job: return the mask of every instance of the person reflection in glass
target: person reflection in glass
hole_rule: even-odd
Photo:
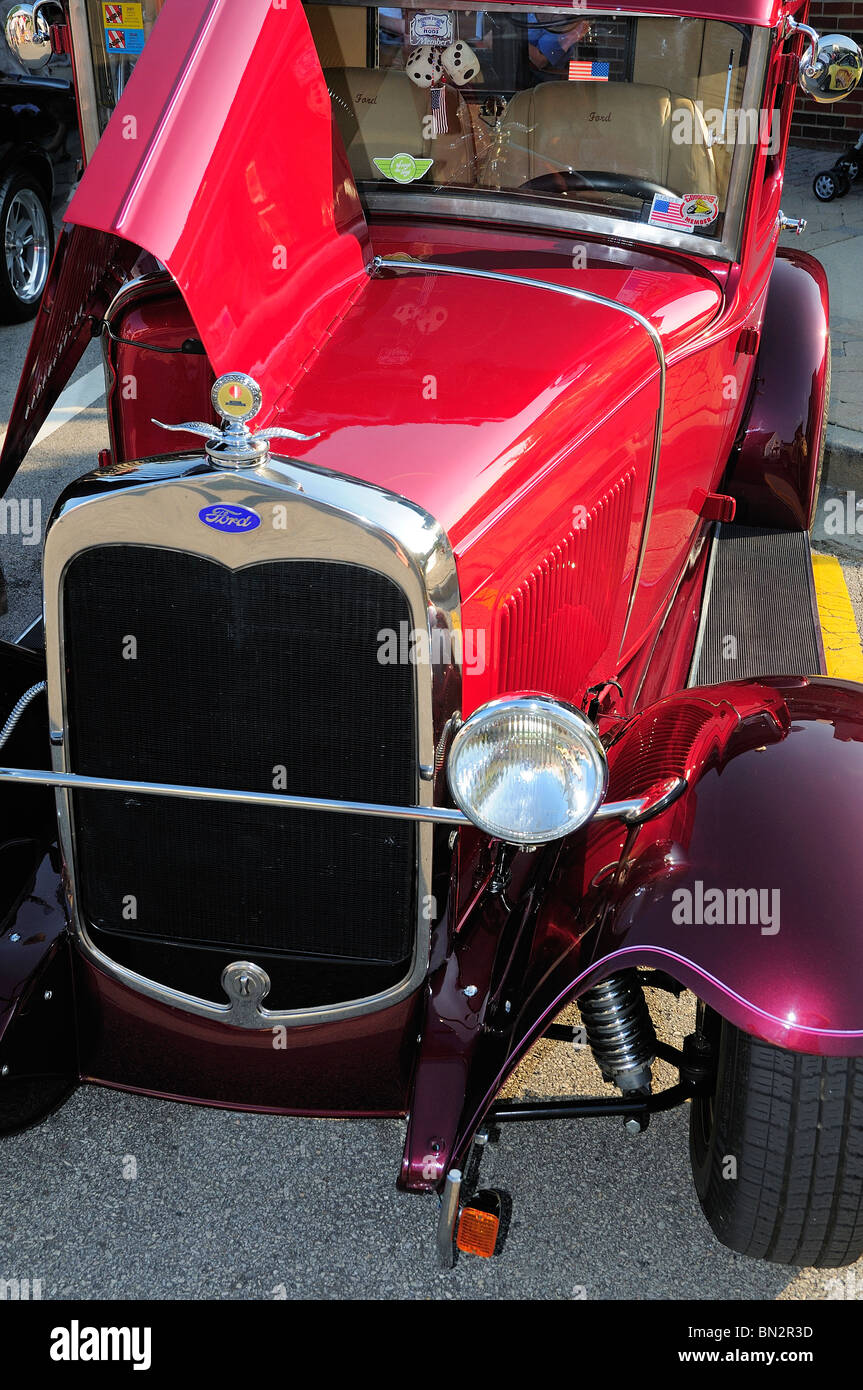
[[[542,74],[541,80],[565,77],[573,49],[587,35],[590,26],[587,20],[574,19],[564,27],[549,30],[538,23],[536,14],[529,14],[528,47],[530,63],[537,73]]]

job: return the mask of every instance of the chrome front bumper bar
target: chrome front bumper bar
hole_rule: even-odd
[[[0,767],[0,782],[41,785],[75,791],[103,791],[266,806],[284,809],[320,811],[416,822],[430,822],[457,827],[474,825],[458,808],[407,806],[295,796],[274,793],[95,777],[36,769]],[[655,797],[645,796],[629,800],[606,802],[594,813],[593,820],[620,818],[635,824],[649,811],[653,814],[667,805],[684,789],[685,783],[681,777],[673,795],[666,794],[658,802]]]

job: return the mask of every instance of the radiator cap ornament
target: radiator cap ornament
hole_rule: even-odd
[[[269,441],[275,437],[306,441],[319,437],[318,433],[307,435],[283,427],[275,427],[251,433],[246,422],[259,413],[262,406],[262,393],[257,381],[243,372],[230,372],[217,378],[212,388],[211,397],[214,409],[221,418],[221,428],[198,420],[172,425],[153,419],[153,423],[167,430],[193,433],[204,436],[207,456],[217,467],[234,470],[264,465],[269,457]]]
[[[216,413],[226,422],[234,420],[244,423],[259,413],[262,406],[262,394],[260,388],[253,378],[243,373],[227,373],[216,380],[211,391],[211,398]]]

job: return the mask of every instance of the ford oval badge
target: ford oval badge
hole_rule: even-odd
[[[216,504],[202,508],[198,514],[200,520],[208,526],[221,532],[234,533],[248,533],[261,525],[261,518],[256,512],[245,507],[234,505]]]

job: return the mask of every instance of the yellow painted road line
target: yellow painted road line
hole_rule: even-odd
[[[838,678],[863,682],[863,649],[847,587],[840,563],[834,556],[813,552],[812,557],[815,586],[825,654],[827,674]]]

